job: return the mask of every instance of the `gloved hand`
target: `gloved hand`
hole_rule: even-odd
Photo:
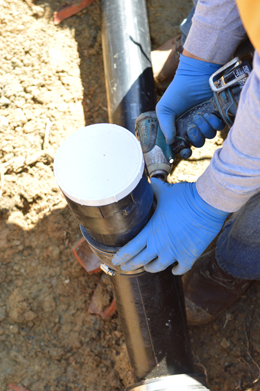
[[[213,114],[207,114],[201,115],[197,115],[194,117],[193,124],[190,124],[187,128],[187,136],[190,142],[194,147],[198,148],[203,146],[205,142],[205,138],[210,139],[214,138],[216,136],[216,132],[223,129],[225,125],[224,121],[223,121]],[[189,156],[184,156],[185,151],[183,150],[179,153],[182,157],[186,158],[190,156],[191,152]]]
[[[156,106],[156,112],[163,133],[166,139],[167,144],[172,144],[176,136],[175,120],[182,114],[191,108],[211,98],[213,94],[209,84],[209,77],[221,67],[221,65],[206,62],[194,59],[181,55],[179,65],[173,80]],[[223,129],[225,123],[212,114],[205,114],[204,116],[200,116],[194,121],[196,125],[187,131],[187,135],[192,145],[196,147],[201,147],[204,143],[206,138],[213,138],[218,130]],[[190,149],[185,149],[179,153],[183,157],[189,157],[191,153]]]
[[[112,262],[115,265],[121,265],[122,271],[129,271],[134,270],[143,266],[146,271],[151,272],[157,272],[165,269],[170,265],[177,261],[177,265],[172,268],[172,273],[178,275],[183,274],[190,269],[195,261],[204,251],[219,232],[228,214],[209,205],[200,197],[196,189],[196,183],[180,183],[172,185],[164,183],[157,179],[151,178],[152,184],[157,201],[157,206],[153,215],[150,220],[141,232],[131,241],[119,250],[113,257]]]

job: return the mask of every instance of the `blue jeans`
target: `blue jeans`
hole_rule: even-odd
[[[260,192],[249,199],[247,203],[238,211],[234,213],[226,223],[217,241],[216,249],[215,253],[216,259],[220,267],[226,272],[237,278],[252,280],[260,280]]]

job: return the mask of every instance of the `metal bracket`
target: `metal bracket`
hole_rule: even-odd
[[[223,72],[227,70],[231,71],[237,68],[242,62],[238,57],[236,57],[230,61],[210,76],[209,81],[210,86],[212,91],[218,93],[239,82],[244,81],[246,80],[249,75],[250,71],[248,73],[246,72],[240,75],[236,78],[226,83],[225,78]],[[221,86],[217,86],[216,84],[217,80],[221,82]]]
[[[115,275],[115,271],[103,263],[101,263],[100,268],[103,272],[110,276],[114,276]]]

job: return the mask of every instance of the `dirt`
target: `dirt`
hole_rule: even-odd
[[[78,225],[61,195],[53,175],[53,159],[60,144],[69,134],[83,125],[108,121],[102,57],[99,4],[97,0],[85,10],[56,26],[53,22],[53,13],[66,1],[42,0],[35,2],[31,0],[0,0],[1,9],[0,48],[1,57],[0,82],[0,228],[0,280],[1,286],[0,309],[0,391],[19,390],[14,386],[21,386],[30,391],[85,391],[122,390],[128,385],[134,383],[117,312],[106,320],[87,312],[93,293],[102,279],[102,300],[107,304],[111,299],[111,285],[102,273],[88,275],[73,256],[72,248],[81,237]],[[196,371],[207,374],[209,388],[214,391],[233,390],[260,390],[258,383],[260,372],[260,335],[259,330],[260,314],[258,304],[260,297],[260,285],[254,282],[252,287],[240,300],[213,323],[202,327],[189,327]],[[178,25],[189,11],[191,4],[189,0],[147,0],[152,47],[155,48],[179,32]],[[178,164],[169,181],[176,182],[185,180],[194,181],[208,165],[214,151],[223,142],[219,136],[201,149],[195,151],[192,159]]]

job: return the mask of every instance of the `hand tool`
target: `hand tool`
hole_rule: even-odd
[[[141,144],[146,164],[150,177],[155,176],[165,180],[170,171],[171,165],[173,162],[175,157],[171,149],[170,145],[166,144],[166,142],[158,121],[155,111],[148,111],[138,116],[135,123],[135,133]]]
[[[176,155],[183,149],[190,148],[191,144],[187,135],[187,128],[193,123],[194,117],[198,115],[202,116],[207,113],[215,115],[224,121],[226,125],[230,128],[233,124],[237,110],[239,98],[244,85],[252,69],[249,61],[242,61],[236,57],[222,67],[210,77],[209,82],[211,88],[213,92],[212,98],[192,108],[180,116],[176,122],[176,137],[174,142],[171,146],[167,145],[161,129],[155,112],[151,112],[142,113],[136,120],[135,129],[137,137],[141,143],[147,168],[150,176],[165,178],[169,174],[171,165]]]

